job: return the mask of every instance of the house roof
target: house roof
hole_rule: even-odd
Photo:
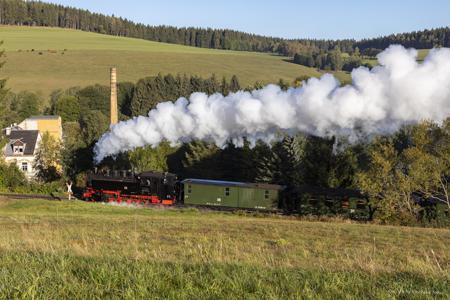
[[[241,182],[223,181],[217,180],[195,179],[186,179],[182,181],[182,183],[187,184],[209,185],[221,186],[226,187],[237,187],[256,188],[270,190],[281,190],[283,187],[279,185],[262,183],[247,183]]]
[[[27,119],[34,120],[57,120],[61,117],[60,116],[54,115],[44,115],[40,116],[33,116]]]
[[[8,156],[14,156],[12,146],[15,142],[20,141],[25,144],[25,147],[23,155],[33,155],[36,147],[37,141],[39,135],[39,131],[37,130],[15,130],[10,132],[12,133],[7,137],[9,138],[9,142],[6,147],[5,155]]]

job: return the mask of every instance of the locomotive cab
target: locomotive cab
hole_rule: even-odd
[[[137,175],[137,179],[139,182],[141,194],[146,195],[157,196],[162,199],[175,199],[176,195],[176,185],[177,179],[176,175],[170,173],[150,172],[144,172]]]

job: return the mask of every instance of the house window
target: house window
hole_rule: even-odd
[[[269,191],[267,190],[265,190],[265,199],[269,199]]]
[[[191,187],[191,185],[188,185],[188,193],[191,193],[192,192]]]
[[[23,155],[24,149],[24,147],[22,146],[14,146],[13,149],[14,154],[21,155]]]
[[[230,190],[227,186],[227,188],[225,188],[225,196],[229,196],[230,194]]]
[[[28,172],[28,163],[26,162],[22,162],[21,167],[22,171],[27,172]]]

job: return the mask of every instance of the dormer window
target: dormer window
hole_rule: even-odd
[[[11,144],[13,153],[13,155],[24,155],[25,148],[26,144],[22,141],[20,140],[16,140]]]
[[[22,146],[13,146],[13,151],[15,155],[23,155],[24,151],[24,147]]]

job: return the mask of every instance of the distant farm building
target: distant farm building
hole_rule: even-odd
[[[8,141],[2,152],[5,162],[9,164],[14,164],[25,174],[28,179],[34,178],[36,174],[34,167],[36,156],[42,136],[47,132],[54,138],[57,140],[62,141],[62,124],[61,117],[57,116],[34,116],[26,119],[19,124],[13,124],[2,131],[4,133]]]
[[[25,174],[28,179],[30,179],[34,177],[36,173],[34,169],[34,163],[41,136],[38,130],[11,130],[7,136],[9,141],[3,150],[4,158],[6,163],[10,164],[14,164]]]

